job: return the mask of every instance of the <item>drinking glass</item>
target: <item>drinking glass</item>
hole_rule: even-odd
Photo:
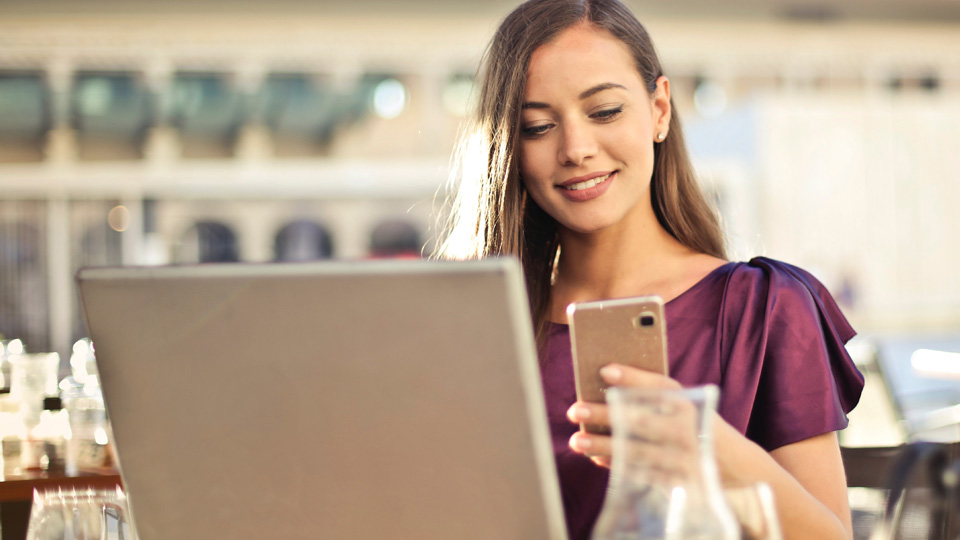
[[[34,498],[27,533],[27,540],[136,540],[135,530],[129,516],[126,497],[119,487],[115,490],[51,490],[41,493],[34,490]]]

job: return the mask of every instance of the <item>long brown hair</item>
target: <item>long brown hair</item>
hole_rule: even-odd
[[[518,160],[520,113],[529,61],[534,51],[566,29],[582,22],[586,22],[613,35],[627,46],[650,93],[655,92],[657,79],[663,74],[654,46],[647,32],[629,9],[617,0],[528,0],[505,18],[486,50],[479,75],[479,100],[472,124],[463,135],[455,159],[453,180],[460,182],[450,209],[449,221],[437,253],[440,258],[465,259],[504,255],[518,256],[523,268],[538,342],[542,344],[550,300],[550,290],[559,244],[557,223],[527,195],[520,178]],[[671,103],[672,112],[668,138],[655,144],[651,196],[654,212],[661,226],[681,243],[696,251],[725,259],[724,243],[717,215],[700,190],[684,143],[679,118]]]

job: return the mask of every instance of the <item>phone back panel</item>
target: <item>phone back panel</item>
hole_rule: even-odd
[[[666,333],[663,300],[656,296],[640,297],[579,303],[569,305],[568,314],[578,397],[584,401],[605,402],[604,392],[607,385],[599,375],[599,368],[611,363],[618,363],[668,375]]]

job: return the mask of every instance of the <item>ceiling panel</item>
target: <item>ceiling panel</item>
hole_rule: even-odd
[[[0,13],[39,14],[156,13],[308,13],[312,14],[377,13],[409,13],[502,15],[519,3],[515,0],[352,0],[348,3],[337,0],[234,0],[227,4],[219,0],[100,0],[1,0]],[[640,16],[764,18],[785,18],[808,20],[859,19],[873,19],[913,21],[960,21],[960,0],[669,0],[625,0]]]

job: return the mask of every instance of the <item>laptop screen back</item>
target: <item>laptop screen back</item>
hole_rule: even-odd
[[[85,319],[95,347],[106,404],[113,427],[122,475],[141,540],[180,539],[404,539],[513,540],[562,539],[566,535],[522,277],[517,261],[507,259],[464,263],[407,261],[82,269],[78,277]]]

